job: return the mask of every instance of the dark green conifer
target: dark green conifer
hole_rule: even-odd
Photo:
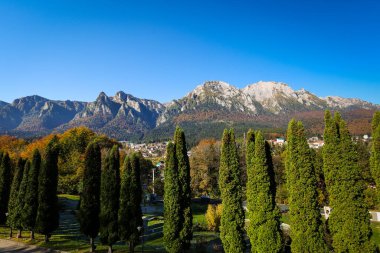
[[[120,162],[118,146],[116,144],[108,153],[105,159],[101,177],[100,206],[100,239],[102,243],[109,246],[108,252],[112,253],[112,246],[119,239],[118,234],[118,213],[119,207],[120,185]]]
[[[190,243],[194,234],[192,230],[193,226],[192,219],[191,200],[190,173],[190,166],[189,159],[187,153],[186,141],[184,132],[181,128],[177,127],[174,136],[174,141],[176,149],[176,153],[178,165],[178,173],[180,188],[180,198],[179,200],[181,203],[182,226],[180,234],[181,241],[184,249],[190,248]]]
[[[219,175],[219,186],[221,193],[223,207],[221,221],[220,235],[223,245],[224,251],[227,253],[236,253],[245,251],[244,234],[244,213],[242,205],[242,189],[240,176],[241,172],[239,166],[239,160],[235,140],[234,131],[225,129],[223,134],[221,152]]]
[[[35,148],[33,155],[30,169],[28,175],[28,184],[26,189],[24,205],[22,215],[22,222],[23,228],[31,231],[30,238],[34,240],[34,234],[38,205],[38,182],[39,174],[41,166],[41,156],[39,150]]]
[[[45,155],[43,164],[41,167],[38,180],[38,205],[36,223],[36,231],[44,235],[45,235],[45,242],[48,242],[52,232],[58,228],[59,224],[59,208],[57,194],[58,172],[58,154],[59,156],[58,138],[55,136],[48,144],[45,150]]]
[[[18,205],[18,196],[21,183],[23,179],[25,161],[21,158],[18,159],[13,179],[10,192],[10,197],[8,205],[8,215],[6,223],[10,228],[10,238],[12,238],[13,234],[12,235],[13,229],[18,229],[21,227],[17,225],[20,223],[18,218],[17,215],[19,212],[17,211]]]
[[[372,138],[371,155],[370,159],[371,171],[372,176],[376,184],[379,200],[380,198],[380,146],[380,111],[379,111],[374,114],[372,122]]]
[[[291,120],[288,127],[287,138],[287,146],[286,167],[287,185],[289,193],[289,204],[292,242],[291,245],[291,251],[296,253],[299,252],[328,252],[327,246],[324,240],[323,227],[320,211],[317,202],[317,182],[315,172],[313,166],[313,160],[305,135],[302,123]]]
[[[142,193],[140,177],[140,163],[138,155],[134,153],[129,157],[127,156],[124,162],[122,176],[120,198],[119,221],[119,231],[120,239],[129,242],[130,248],[130,252],[134,252],[134,247],[139,241],[139,237],[140,233],[143,228],[142,214],[141,207]]]
[[[327,143],[325,140],[324,162],[333,164],[335,170],[329,174],[334,179],[327,189],[330,197],[330,205],[332,209],[328,222],[332,237],[332,245],[335,252],[376,252],[375,246],[369,241],[372,233],[370,226],[370,216],[364,202],[364,194],[365,184],[358,166],[358,156],[355,147],[348,130],[346,124],[341,118],[339,114],[335,115],[333,124],[337,125],[339,141],[338,145],[335,144],[336,154],[334,161],[329,161],[326,152],[332,149],[332,144],[329,140],[333,139],[328,131],[325,131],[325,138],[327,138]],[[331,122],[326,122],[326,128],[330,126]]]
[[[18,229],[17,238],[21,238],[22,237],[21,233],[22,233],[24,221],[23,220],[23,214],[25,202],[25,199],[27,188],[29,181],[29,175],[28,175],[31,165],[30,166],[30,161],[26,161],[24,169],[23,174],[22,180],[19,187],[19,191],[17,195],[16,205],[15,210],[15,215],[14,222],[15,220],[14,227]]]
[[[253,161],[255,153],[255,132],[251,129],[249,129],[248,133],[247,131],[246,142],[246,158],[247,176],[249,179],[250,175],[252,179],[254,175],[252,174],[253,170]],[[250,193],[248,193],[251,189],[247,184],[247,196],[252,194]]]
[[[247,153],[247,158],[252,157],[251,162],[247,161],[247,165],[252,166],[247,168],[248,173],[247,190],[247,204],[249,221],[248,233],[251,244],[251,252],[263,253],[270,252],[280,252],[282,248],[282,241],[280,227],[280,214],[275,202],[274,172],[271,157],[270,148],[267,144],[260,130],[256,135],[255,141],[254,152],[253,156]],[[247,150],[248,152],[253,149],[247,145]],[[246,143],[249,144],[250,140]]]
[[[11,173],[12,168],[10,159],[8,153],[4,153],[1,160],[0,173],[0,221],[0,225],[4,225],[6,222],[6,214],[8,211],[8,205],[10,192],[11,182],[12,182]]]
[[[380,111],[376,111],[373,116],[372,123],[372,131],[375,131],[376,129],[380,124]]]
[[[100,194],[101,172],[101,151],[99,145],[96,143],[90,143],[86,149],[85,154],[84,163],[83,188],[81,195],[81,198],[79,212],[79,216],[80,228],[81,232],[90,238],[90,246],[91,244],[90,252],[94,252],[95,249],[94,240],[97,236],[99,231],[99,223],[100,201]]]
[[[164,175],[165,179],[164,186],[164,230],[163,228],[164,236],[164,243],[166,250],[170,253],[177,253],[183,251],[183,245],[181,242],[180,234],[182,226],[182,222],[181,204],[179,200],[181,195],[181,191],[179,183],[178,163],[176,153],[176,148],[174,143],[170,142],[167,147],[166,154],[166,158]]]

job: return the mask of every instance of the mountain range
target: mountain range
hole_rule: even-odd
[[[309,128],[311,132],[320,133],[323,126],[323,113],[324,109],[339,110],[358,134],[370,132],[370,119],[373,112],[380,109],[379,105],[354,98],[344,98],[335,96],[319,97],[304,89],[294,90],[285,83],[260,81],[240,89],[221,81],[210,81],[198,86],[184,97],[165,104],[152,100],[138,98],[120,91],[113,96],[108,96],[102,91],[94,102],[66,101],[50,100],[36,95],[19,98],[10,103],[0,101],[0,133],[24,137],[33,137],[40,136],[53,132],[61,132],[69,128],[84,125],[97,132],[106,134],[117,139],[138,140],[146,139],[152,141],[166,138],[172,135],[172,131],[177,124],[182,126],[196,139],[207,137],[218,137],[224,127],[234,127],[244,131],[247,127],[261,128],[280,132],[284,130],[289,119],[293,117],[302,119]]]

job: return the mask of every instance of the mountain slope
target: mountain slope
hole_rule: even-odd
[[[209,81],[198,86],[184,97],[164,105],[156,101],[137,98],[121,91],[112,96],[108,96],[102,91],[94,102],[62,101],[51,100],[38,96],[30,96],[17,99],[10,103],[0,102],[0,135],[5,133],[20,136],[36,136],[54,132],[60,132],[72,127],[84,125],[96,131],[118,139],[139,140],[143,138],[154,140],[160,138],[167,138],[172,135],[172,131],[177,124],[183,125],[194,138],[208,137],[221,134],[219,130],[225,127],[234,127],[242,131],[250,127],[270,129],[284,129],[288,121],[293,117],[302,119],[312,131],[319,132],[323,125],[323,113],[324,109],[338,110],[342,112],[360,132],[369,131],[369,116],[375,110],[379,110],[380,106],[358,99],[331,96],[324,98],[319,97],[303,89],[299,90],[294,90],[286,84],[277,82],[259,82],[240,89],[224,82],[218,81]]]

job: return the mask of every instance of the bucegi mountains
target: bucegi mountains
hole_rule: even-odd
[[[248,127],[274,129],[285,129],[288,120],[293,117],[303,119],[313,132],[321,132],[323,113],[324,109],[339,110],[355,128],[359,134],[370,132],[369,120],[374,110],[379,110],[380,106],[358,99],[331,96],[323,98],[317,96],[303,89],[295,91],[286,84],[277,82],[258,82],[241,89],[221,81],[210,81],[198,86],[184,97],[166,104],[157,101],[137,98],[121,91],[112,96],[108,96],[102,91],[94,102],[64,101],[50,100],[36,95],[16,99],[11,104],[0,101],[0,133],[24,137],[39,136],[54,132],[61,132],[69,128],[79,126],[86,126],[96,131],[118,139],[125,139],[140,140],[144,138],[151,140],[164,139],[172,135],[171,131],[176,124],[180,124],[187,130],[198,137],[215,137],[220,135],[219,130],[227,126],[244,129]]]

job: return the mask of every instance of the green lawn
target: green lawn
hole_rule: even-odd
[[[380,248],[380,222],[372,222],[371,225],[373,233],[372,238],[371,238],[374,243]]]

